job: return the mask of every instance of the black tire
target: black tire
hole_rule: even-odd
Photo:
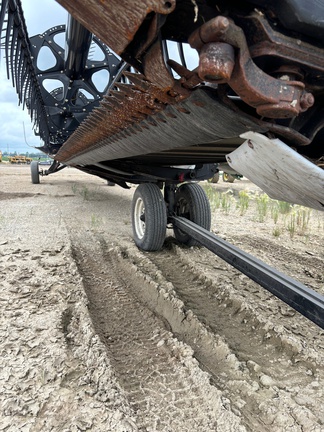
[[[30,165],[31,173],[31,179],[33,184],[39,184],[40,182],[39,168],[39,164],[38,161],[32,161]]]
[[[175,200],[175,205],[176,215],[184,217],[204,228],[210,231],[211,223],[211,212],[209,200],[203,188],[198,183],[194,183],[190,184],[183,184],[176,193]],[[180,242],[189,246],[197,246],[199,243],[176,227],[173,227],[176,239]]]
[[[235,177],[225,172],[223,172],[223,180],[224,182],[233,183],[235,179]]]
[[[209,183],[218,183],[220,176],[219,172],[218,172],[216,173],[215,173],[213,177],[209,179],[208,180]]]
[[[136,245],[141,249],[145,251],[156,251],[162,248],[166,236],[167,216],[165,201],[159,187],[155,184],[147,183],[138,186],[134,194],[132,204],[132,223],[134,240]]]

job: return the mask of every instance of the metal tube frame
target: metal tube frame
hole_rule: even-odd
[[[172,224],[187,234],[191,236],[201,244],[247,276],[290,306],[323,329],[324,329],[324,296],[307,287],[299,282],[280,272],[256,258],[199,226],[187,219],[181,217],[171,216]]]

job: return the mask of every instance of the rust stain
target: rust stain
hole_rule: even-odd
[[[66,142],[59,151],[55,158],[59,161],[65,161],[77,155],[101,145],[99,144],[104,140],[111,139],[118,134],[125,137],[135,133],[142,128],[148,128],[145,124],[140,122],[146,120],[151,126],[157,126],[159,122],[165,123],[166,121],[162,115],[155,115],[163,112],[167,106],[178,102],[178,95],[170,96],[169,92],[158,87],[147,80],[143,75],[126,72],[125,75],[133,84],[118,84],[120,91],[112,91],[104,97],[99,108],[95,109]],[[190,113],[185,109],[180,107],[179,110]]]
[[[160,0],[143,0],[139,1],[119,0],[100,1],[94,0],[57,0],[66,10],[84,26],[98,37],[119,55],[123,53],[150,12],[166,15],[170,13],[174,10],[176,4],[175,0],[162,1]],[[114,11],[113,15],[110,11]]]
[[[260,117],[275,118],[292,118],[311,107],[315,102],[312,94],[305,92],[305,87],[302,82],[294,80],[284,81],[271,76],[260,69],[252,60],[243,30],[225,17],[219,16],[204,24],[191,35],[189,39],[190,45],[198,50],[200,55],[200,61],[198,71],[199,77],[207,81],[226,83],[249,105],[255,108]],[[239,52],[234,59],[234,47]]]

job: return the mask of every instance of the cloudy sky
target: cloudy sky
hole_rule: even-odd
[[[23,111],[21,106],[18,106],[18,99],[11,82],[7,80],[5,68],[5,61],[2,54],[0,64],[0,150],[20,153],[31,152],[35,150],[28,146],[37,146],[41,145],[40,139],[34,135],[31,125],[30,118],[26,110]],[[55,25],[66,24],[67,18],[67,12],[54,0],[22,0],[22,4],[29,34],[30,37],[44,32]]]

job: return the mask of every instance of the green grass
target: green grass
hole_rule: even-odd
[[[230,189],[226,192],[223,192],[221,195],[221,207],[225,214],[229,214],[232,207],[232,205],[235,201],[234,196],[233,198],[233,193]]]
[[[212,211],[221,211],[223,214],[235,217],[242,217],[244,216],[250,220],[256,220],[261,224],[268,224],[273,236],[277,238],[287,233],[292,240],[296,235],[303,236],[307,240],[309,236],[310,225],[318,224],[318,230],[323,229],[324,225],[323,219],[318,216],[313,216],[313,212],[317,215],[318,212],[314,212],[310,208],[272,199],[265,193],[255,193],[244,190],[240,191],[236,197],[231,189],[225,192],[219,192],[215,186],[209,184],[203,186],[210,202]]]
[[[96,215],[97,214],[93,214],[92,213],[90,222],[91,228],[91,229],[95,231],[96,230],[102,225],[102,218]]]
[[[290,203],[289,203],[282,201],[272,200],[278,207],[279,213],[282,214],[289,214],[292,209],[293,205]]]
[[[90,193],[88,187],[84,185],[80,191],[80,195],[82,196],[84,201],[88,201],[90,198]]]
[[[240,212],[240,215],[243,216],[246,212],[248,209],[251,197],[248,191],[242,190],[244,191],[240,191],[239,194],[237,206]]]
[[[74,183],[71,188],[74,195],[78,194],[82,197],[84,201],[89,201],[91,196],[89,188],[85,185],[84,185],[81,187]]]
[[[282,232],[280,228],[277,226],[273,229],[272,233],[274,237],[278,237],[280,236]]]
[[[269,209],[269,201],[270,199],[268,195],[264,193],[261,194],[256,196],[256,200],[258,213],[258,221],[260,222],[264,222],[268,213]]]
[[[74,183],[71,188],[74,195],[75,193],[75,196],[78,192],[78,187],[76,183]]]

